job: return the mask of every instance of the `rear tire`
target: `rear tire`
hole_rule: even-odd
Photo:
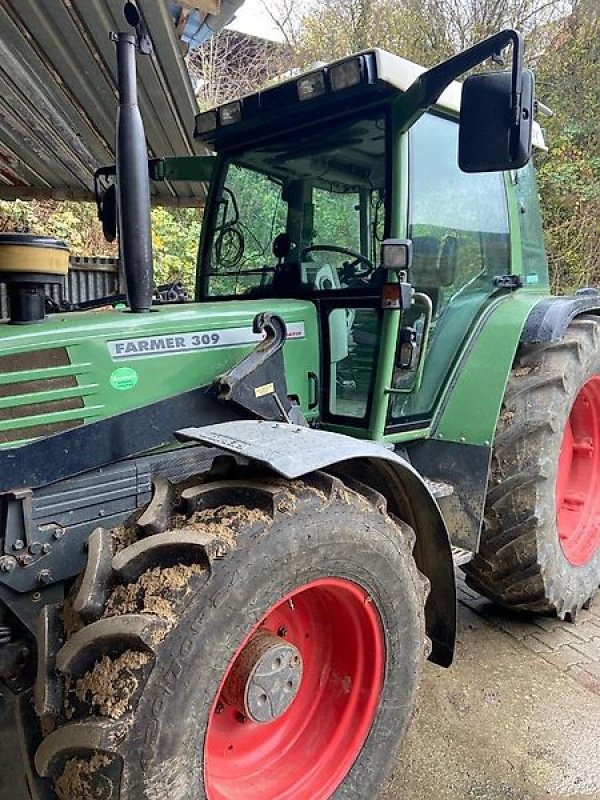
[[[383,497],[319,472],[293,484],[272,476],[241,480],[208,481],[182,492],[166,531],[129,544],[114,556],[100,615],[87,613],[98,601],[85,578],[103,572],[94,564],[76,587],[72,605],[83,610],[88,624],[74,624],[56,662],[65,679],[65,708],[35,755],[38,771],[53,778],[58,800],[87,800],[92,797],[134,800],[280,800],[351,800],[375,798],[413,713],[426,645],[423,609],[428,583],[417,571],[411,552],[415,536],[408,526],[389,517]],[[297,647],[305,664],[301,686],[291,705],[276,720],[262,724],[242,714],[231,675],[258,634]],[[97,531],[89,552],[100,562],[100,535]],[[76,592],[90,594],[88,604]]]
[[[498,424],[479,553],[464,569],[470,586],[501,605],[514,609],[538,612],[556,611],[560,618],[571,617],[592,598],[600,583],[600,322],[596,317],[575,319],[560,342],[522,348],[510,377]]]

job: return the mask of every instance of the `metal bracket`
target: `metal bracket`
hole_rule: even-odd
[[[287,334],[285,322],[279,316],[263,311],[255,317],[253,323],[253,333],[264,333],[265,337],[252,352],[225,374],[216,379],[219,400],[231,401],[260,419],[291,422],[292,404],[288,396],[282,350]]]
[[[498,275],[493,278],[493,284],[496,289],[508,289],[512,290],[520,288],[523,286],[523,281],[521,275],[510,274],[505,275]]]
[[[0,536],[4,539],[3,552],[8,556],[18,557],[23,556],[25,552],[33,542],[32,505],[32,499],[33,493],[31,489],[22,489],[9,492],[0,500],[4,507],[0,516]]]

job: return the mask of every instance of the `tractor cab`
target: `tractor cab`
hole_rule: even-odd
[[[451,82],[430,109],[416,113],[410,89],[424,70],[410,61],[375,49],[197,116],[196,135],[217,152],[199,256],[197,297],[199,301],[261,299],[276,313],[278,299],[308,298],[318,307],[322,359],[321,418],[326,425],[379,438],[430,424],[441,393],[470,332],[499,296],[524,283],[539,290],[548,284],[538,216],[528,200],[527,217],[519,211],[521,195],[535,196],[535,178],[529,166],[503,172],[494,164],[467,172],[459,166],[459,121],[462,85]],[[410,267],[394,273],[381,264],[381,247],[391,240],[402,240],[412,252]],[[391,287],[400,282],[411,286],[411,300],[404,309]],[[526,277],[521,274],[522,247],[536,252]]]

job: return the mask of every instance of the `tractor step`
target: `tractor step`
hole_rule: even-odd
[[[452,552],[453,560],[455,567],[459,567],[471,561],[473,557],[474,553],[472,551],[456,546],[452,546]]]
[[[458,498],[455,491],[455,487],[451,484],[439,481],[436,481],[426,478],[424,480],[430,491],[436,499],[449,530],[454,528],[452,515],[455,513],[455,507]],[[470,562],[474,554],[471,550],[452,544],[452,555],[455,568],[459,567]]]
[[[423,476],[424,481],[431,493],[439,502],[443,498],[451,497],[454,493],[454,485],[440,481],[436,481]]]

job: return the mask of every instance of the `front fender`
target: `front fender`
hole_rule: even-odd
[[[181,430],[175,435],[182,441],[197,441],[263,464],[287,479],[297,479],[313,471],[325,469],[343,474],[350,474],[378,491],[386,497],[391,512],[401,516],[415,531],[417,538],[414,554],[418,568],[431,582],[431,591],[426,604],[426,618],[427,632],[432,641],[431,661],[447,667],[452,661],[456,632],[456,592],[452,554],[449,536],[437,503],[422,477],[407,461],[379,444],[331,432],[271,421],[245,420]]]

